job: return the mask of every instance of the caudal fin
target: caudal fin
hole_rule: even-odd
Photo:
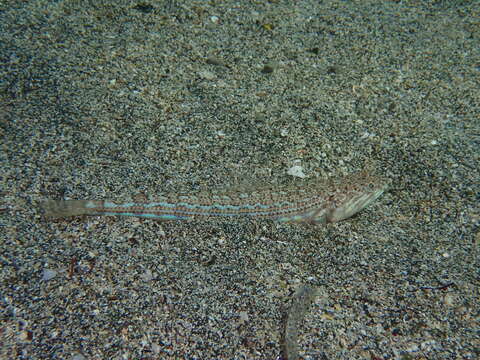
[[[57,218],[74,216],[85,215],[92,215],[96,213],[97,201],[83,200],[47,200],[41,203],[41,207],[44,213],[44,216],[52,218]]]

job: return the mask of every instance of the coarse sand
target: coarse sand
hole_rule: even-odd
[[[0,359],[201,359],[401,359],[480,359],[479,189],[480,169],[480,7],[478,1],[321,1],[317,0],[213,1],[107,1],[5,1],[0,4],[0,265]],[[83,217],[49,220],[37,208],[44,199],[120,199],[205,189],[254,188],[260,184],[278,185],[302,180],[297,177],[334,178],[366,168],[390,179],[391,187],[379,200],[353,218],[323,227],[248,220],[161,222],[133,218]]]

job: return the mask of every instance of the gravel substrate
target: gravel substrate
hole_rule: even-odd
[[[5,1],[0,4],[0,132],[1,136],[0,199],[0,359],[285,359],[372,359],[478,359],[480,355],[480,227],[480,7],[478,1],[284,1],[53,1]],[[129,199],[142,195],[219,188],[244,188],[301,181],[297,176],[329,178],[370,168],[392,181],[389,192],[352,219],[322,227],[249,220],[166,222],[130,218],[90,217],[48,220],[39,211],[38,202],[47,199]]]

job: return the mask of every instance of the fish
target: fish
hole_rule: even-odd
[[[176,220],[223,218],[232,219],[242,217],[248,217],[258,219],[271,219],[284,223],[299,223],[322,224],[337,222],[351,217],[370,205],[388,189],[388,181],[363,171],[343,177],[330,179],[311,179],[284,186],[269,186],[256,188],[252,190],[195,191],[188,193],[168,193],[153,199],[138,201],[117,202],[110,200],[61,200],[49,199],[42,202],[41,207],[46,218],[60,218],[85,215],[92,216],[129,216],[167,221]]]

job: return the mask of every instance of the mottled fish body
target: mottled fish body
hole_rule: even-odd
[[[187,220],[193,218],[212,218],[219,217],[224,218],[247,217],[272,219],[281,222],[303,222],[317,224],[341,221],[354,215],[375,201],[387,189],[387,184],[384,180],[374,177],[362,172],[339,179],[326,181],[312,180],[301,182],[297,185],[280,188],[267,187],[252,191],[202,192],[187,194],[170,194],[146,201],[115,202],[104,200],[46,200],[42,205],[46,217],[56,218],[85,215],[130,216],[163,220]]]

